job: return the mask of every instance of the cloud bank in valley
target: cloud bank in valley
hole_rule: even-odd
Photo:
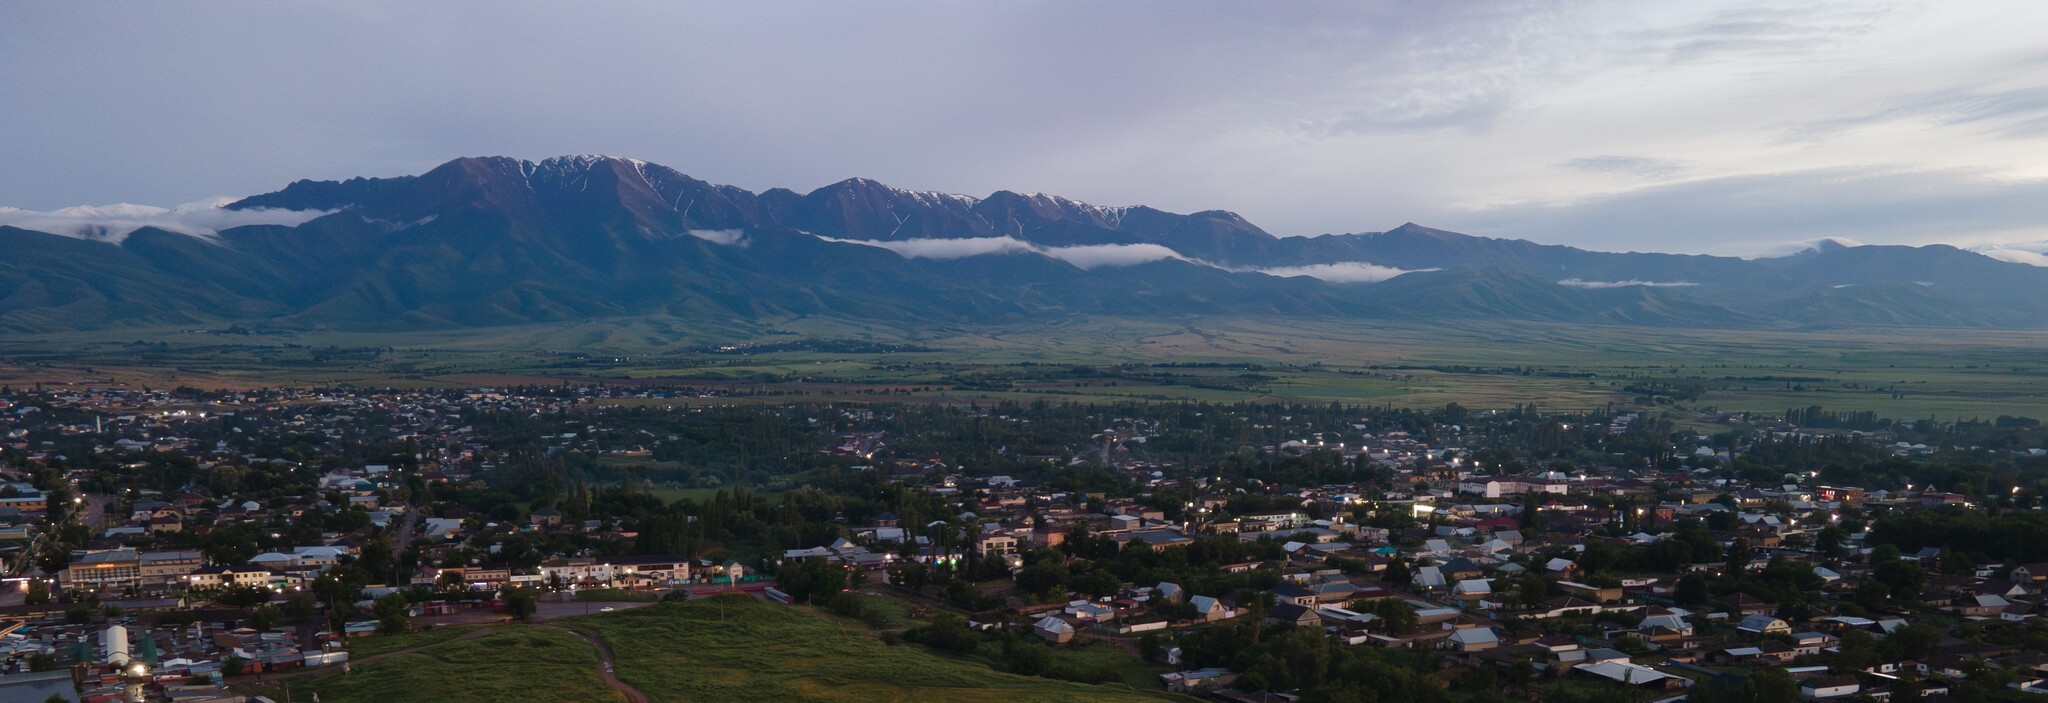
[[[1333,283],[1367,283],[1383,281],[1412,271],[1361,262],[1346,262],[1266,268],[1231,267],[1184,256],[1166,246],[1155,244],[1110,244],[1055,247],[1035,244],[1007,236],[998,237],[885,240],[860,240],[820,237],[828,241],[887,249],[907,258],[947,260],[987,255],[1037,254],[1062,261],[1085,270],[1131,266],[1166,260],[1176,260],[1237,273],[1259,273],[1281,277],[1306,276]]]
[[[1972,251],[1997,260],[2039,267],[2048,267],[2048,243],[2034,243],[2030,244],[2000,244],[1971,248]]]
[[[1033,253],[1060,260],[1085,270],[1106,267],[1130,266],[1170,259],[1189,260],[1169,248],[1154,244],[1120,244],[1053,247],[1038,245],[1007,236],[999,237],[888,240],[860,240],[820,237],[828,241],[875,247],[889,250],[907,258],[942,260],[957,259],[975,256]]]
[[[325,211],[302,211],[271,209],[231,210],[224,207],[232,198],[222,197],[168,208],[124,203],[109,205],[85,205],[42,211],[0,206],[0,224],[57,235],[118,244],[136,230],[148,227],[201,238],[214,238],[221,230],[250,225],[275,225],[296,226],[329,213]]]
[[[1570,287],[1589,289],[1601,289],[1631,287],[1669,288],[1682,287],[1690,287],[1700,285],[1694,282],[1678,281],[1665,282],[1642,280],[1604,281],[1594,281],[1575,278],[1570,278],[1558,281],[1559,285]]]
[[[689,229],[686,233],[693,237],[718,244],[730,246],[745,246],[745,240],[744,231],[739,229],[724,229],[720,230],[700,229]]]
[[[1414,271],[1382,266],[1365,262],[1340,262],[1334,263],[1253,269],[1246,270],[1281,277],[1291,277],[1306,276],[1334,283],[1371,283],[1383,281]]]

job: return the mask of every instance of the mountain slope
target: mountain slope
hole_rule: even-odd
[[[1656,326],[1817,327],[1845,325],[2035,326],[2048,317],[2048,271],[1946,247],[1830,247],[1773,261],[1647,253],[1612,253],[1466,235],[1409,224],[1383,232],[1279,238],[1226,210],[1178,214],[1145,207],[1101,207],[1049,195],[1000,191],[983,198],[896,189],[867,179],[849,179],[802,194],[780,188],[759,193],[710,183],[662,166],[632,159],[582,156],[531,162],[501,157],[458,158],[417,176],[300,182],[228,206],[329,212],[298,226],[248,226],[201,238],[145,228],[114,244],[0,227],[0,330],[43,331],[127,325],[253,322],[301,328],[426,329],[658,315],[730,325],[791,316],[970,324],[1063,315],[1181,316],[1214,315],[1426,320],[1507,319]],[[1369,265],[1416,271],[1372,284],[1319,272]]]

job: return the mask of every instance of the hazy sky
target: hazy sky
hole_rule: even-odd
[[[2048,241],[2048,2],[1763,4],[1690,2],[1141,3],[819,2],[396,3],[353,0],[333,3],[8,2],[0,14],[0,204],[35,210],[123,202],[165,206],[276,189],[292,179],[416,173],[455,156],[602,153],[640,157],[719,183],[804,190],[859,174],[901,187],[981,195],[999,189],[1056,193],[1100,204],[1235,210],[1278,235],[1382,230],[1409,220],[1446,229],[1608,249],[1752,253],[1789,241],[1841,236],[1869,243]]]

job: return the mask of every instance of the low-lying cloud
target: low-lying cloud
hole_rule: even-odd
[[[1786,257],[1814,251],[1824,252],[1829,250],[1866,246],[1862,242],[1845,237],[1824,237],[1820,238],[1770,243],[1754,243],[1740,251],[1732,252],[1737,256],[1750,259]]]
[[[1264,268],[1247,270],[1279,277],[1289,277],[1306,276],[1334,283],[1371,283],[1383,281],[1414,271],[1382,266],[1365,262],[1340,262],[1336,263]]]
[[[745,246],[746,242],[743,229],[723,229],[719,230],[701,229],[690,229],[685,232],[695,238],[722,245],[731,246]]]
[[[40,211],[0,206],[0,224],[57,235],[117,244],[138,229],[149,227],[191,236],[212,239],[222,230],[247,225],[276,225],[295,226],[327,214],[331,211],[264,209],[232,210],[222,207],[234,199],[222,197],[168,208],[124,203],[109,205],[87,205]]]
[[[2048,267],[2048,247],[2048,243],[2035,243],[2031,244],[2008,244],[1990,245],[1972,248],[1971,251],[2002,261],[2040,267]]]
[[[1671,281],[1667,282],[1642,280],[1605,281],[1593,281],[1575,278],[1571,278],[1558,281],[1559,285],[1570,287],[1590,289],[1601,289],[1631,287],[1669,288],[1678,287],[1688,287],[1700,285],[1698,283],[1682,281]]]
[[[1166,260],[1177,260],[1236,273],[1259,273],[1281,277],[1306,276],[1334,283],[1366,283],[1383,281],[1412,271],[1361,262],[1342,262],[1296,266],[1255,268],[1226,266],[1185,256],[1165,246],[1156,244],[1110,244],[1055,247],[1036,244],[1007,236],[994,237],[942,239],[860,240],[820,237],[825,240],[887,249],[907,258],[946,260],[986,255],[1037,254],[1056,259],[1085,270],[1109,267],[1125,267]]]
[[[859,240],[821,237],[825,240],[887,249],[907,258],[943,260],[985,255],[1033,253],[1060,260],[1082,269],[1129,266],[1170,259],[1189,260],[1169,248],[1154,244],[1119,244],[1048,247],[1005,236],[995,237],[947,239]]]

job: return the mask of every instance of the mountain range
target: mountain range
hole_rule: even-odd
[[[1919,247],[1824,244],[1795,255],[1761,259],[1649,253],[1614,253],[1459,234],[1408,223],[1383,232],[1277,237],[1230,211],[1171,213],[1147,207],[1100,207],[1050,195],[1001,191],[983,198],[898,189],[857,177],[802,194],[779,188],[758,192],[705,182],[666,167],[631,159],[580,155],[534,162],[502,157],[459,158],[417,176],[298,182],[224,205],[233,210],[318,213],[296,225],[244,225],[198,235],[145,227],[118,237],[84,237],[0,225],[0,331],[48,332],[128,326],[255,324],[287,329],[420,330],[648,316],[730,325],[798,315],[892,322],[999,323],[1071,315],[1130,316],[1256,315],[1294,318],[1426,321],[1492,319],[1635,325],[1790,329],[1875,326],[2040,327],[2048,308],[2048,270],[1941,245]]]

